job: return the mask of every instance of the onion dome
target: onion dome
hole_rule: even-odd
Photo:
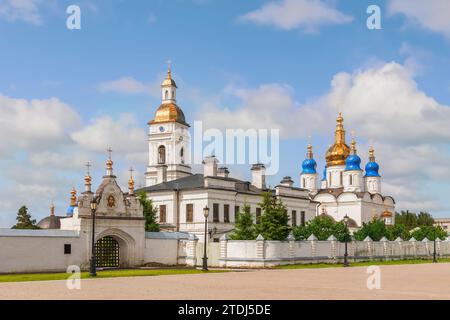
[[[392,212],[391,212],[386,209],[385,209],[383,213],[381,214],[381,218],[391,218],[393,216]]]
[[[308,146],[307,158],[303,161],[302,166],[302,173],[300,174],[314,174],[318,173],[316,171],[317,164],[315,160],[313,158],[312,146],[310,143]]]
[[[185,116],[183,112],[179,106],[174,103],[170,102],[172,103],[164,103],[160,105],[155,114],[154,120],[150,121],[150,123],[148,124],[160,123],[175,122],[183,124],[186,124]]]
[[[351,154],[347,157],[346,162],[346,166],[345,170],[348,171],[362,171],[361,166],[360,168],[361,163],[361,159],[357,154],[356,147],[356,143],[354,137],[352,138],[351,147]]]
[[[337,121],[335,133],[335,141],[333,145],[329,148],[326,154],[326,162],[328,167],[339,165],[344,165],[347,158],[350,153],[350,147],[346,144],[345,139],[345,132],[343,124],[344,120],[340,112]]]
[[[76,194],[77,192],[75,188],[72,188],[71,192],[70,205],[67,210],[66,214],[68,215],[66,216],[73,216],[74,210],[77,205],[76,203],[77,199]]]
[[[375,161],[374,149],[371,145],[369,152],[369,161],[366,165],[365,170],[365,177],[380,177],[379,172],[379,166]]]
[[[161,85],[161,87],[170,87],[172,86],[177,88],[177,86],[175,82],[172,78],[171,74],[171,70],[170,63],[169,64],[167,73],[167,77],[164,80]]]

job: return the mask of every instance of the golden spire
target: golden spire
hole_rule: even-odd
[[[357,153],[356,146],[355,136],[355,132],[356,131],[352,130],[351,135],[352,135],[351,146],[351,150],[352,154],[356,154]]]
[[[86,166],[86,175],[84,179],[85,181],[85,191],[87,192],[91,192],[91,183],[92,179],[90,175],[90,167],[92,166],[89,161],[88,163],[87,161]]]
[[[172,78],[171,73],[171,62],[170,60],[166,63],[168,63],[168,67],[167,76],[165,80],[163,81],[161,85],[162,87],[171,86],[177,87],[175,82]]]
[[[326,154],[327,167],[339,165],[345,165],[345,161],[350,153],[350,147],[346,144],[345,137],[345,130],[344,130],[342,113],[339,113],[339,116],[337,117],[336,124],[334,144],[329,148]]]
[[[55,206],[53,201],[51,202],[50,211],[50,215],[53,216],[55,215]]]
[[[133,175],[134,169],[131,167],[129,170],[130,174],[130,178],[128,182],[129,192],[130,195],[134,195],[134,187],[135,181],[134,183]]]
[[[70,193],[71,193],[71,198],[70,198],[71,200],[70,205],[72,206],[76,206],[76,202],[77,198],[76,195],[77,191],[76,191],[75,187],[72,187],[72,189]]]
[[[108,160],[106,162],[107,176],[112,176],[113,174],[113,168],[112,153],[112,149],[110,146],[107,150],[108,154]]]
[[[371,162],[375,162],[375,151],[373,146],[371,145],[369,149],[369,161]]]

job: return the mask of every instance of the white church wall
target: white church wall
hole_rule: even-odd
[[[67,272],[67,266],[76,265],[83,269],[87,264],[87,248],[85,238],[75,231],[49,230],[20,230],[0,229],[0,273],[16,273],[39,272]],[[67,244],[71,245],[71,254],[64,254],[64,246]]]
[[[179,254],[178,249],[178,239],[145,239],[144,258],[144,264],[150,263],[154,262],[169,265],[175,265],[179,262],[177,258]]]
[[[221,266],[230,267],[266,267],[289,264],[315,263],[319,262],[332,263],[342,263],[345,251],[345,244],[336,241],[235,241],[221,239],[221,246],[210,247],[207,252],[212,255],[215,266],[217,254],[220,254],[219,262]],[[349,262],[364,261],[395,260],[402,259],[425,258],[430,259],[432,256],[432,248],[433,242],[429,241],[416,242],[406,241],[353,241],[348,244]],[[437,253],[439,257],[450,257],[450,242],[447,240],[439,242],[437,246]]]

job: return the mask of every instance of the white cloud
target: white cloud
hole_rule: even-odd
[[[221,106],[220,99],[218,103],[205,105],[197,117],[204,120],[204,126],[223,129],[227,126],[235,128],[280,128],[280,135],[285,138],[304,138],[311,133],[315,137],[330,133],[326,138],[332,143],[331,129],[333,130],[338,109],[344,113],[346,131],[355,130],[358,141],[358,149],[363,161],[367,160],[368,141],[373,141],[383,177],[384,191],[396,198],[399,208],[441,210],[447,205],[440,200],[440,192],[430,193],[429,190],[443,190],[436,185],[450,178],[448,167],[450,160],[450,107],[441,104],[421,90],[414,79],[414,74],[405,66],[394,62],[382,63],[349,73],[342,72],[334,75],[329,92],[302,105],[295,101],[293,89],[285,85],[276,84],[262,85],[256,89],[224,90],[240,100],[238,108],[232,109]]]
[[[0,120],[0,169],[2,173],[0,177],[0,227],[10,227],[14,222],[16,212],[20,206],[27,205],[34,218],[38,220],[48,215],[50,202],[55,200],[58,215],[64,215],[68,204],[69,192],[73,184],[80,192],[83,187],[84,165],[88,160],[94,163],[92,174],[94,181],[94,186],[100,182],[100,178],[104,173],[104,162],[106,158],[106,149],[110,144],[114,150],[115,169],[119,172],[131,165],[141,171],[145,168],[146,158],[146,139],[145,130],[139,127],[135,118],[128,114],[122,114],[116,119],[109,117],[93,118],[88,125],[83,125],[80,115],[71,107],[55,98],[39,100],[29,100],[12,98],[0,94],[0,109],[2,113]],[[126,180],[118,182],[126,185]],[[138,176],[137,184],[142,183]]]
[[[115,80],[104,82],[98,85],[98,90],[101,92],[116,92],[129,94],[144,93],[149,93],[151,89],[150,86],[143,83],[137,80],[132,77],[122,77],[122,78]]]
[[[436,32],[441,33],[450,38],[450,1],[446,0],[429,0],[425,1],[421,0],[389,0],[388,5],[388,10],[390,14],[403,14],[412,22],[418,24],[424,28]]]
[[[351,22],[353,18],[341,12],[320,0],[283,0],[279,1],[272,1],[267,3],[257,10],[250,12],[240,17],[241,20],[255,23],[261,25],[271,25],[284,30],[290,30],[299,28],[303,28],[307,31],[316,31],[318,27],[325,25],[336,24],[343,24]]]
[[[99,152],[105,152],[105,146],[110,146],[118,152],[128,152],[132,153],[145,151],[146,143],[146,137],[144,129],[138,128],[138,125],[133,115],[129,114],[122,114],[117,121],[108,116],[104,116],[93,120],[90,125],[88,125],[76,132],[72,133],[71,137],[77,144],[87,150]]]
[[[0,153],[5,155],[10,150],[14,148],[19,148],[32,150],[36,148],[52,148],[52,146],[62,143],[67,137],[64,133],[80,124],[80,116],[67,105],[55,98],[40,100],[36,99],[29,101],[22,99],[11,98],[0,94],[0,109],[2,113],[0,120]],[[11,143],[13,138],[14,143]]]
[[[4,18],[9,21],[14,21],[18,20],[27,22],[36,25],[42,24],[42,20],[40,15],[38,7],[42,0],[3,0],[0,4],[0,15]]]

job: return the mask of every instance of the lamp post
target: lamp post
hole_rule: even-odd
[[[343,266],[345,267],[349,267],[348,258],[348,251],[347,238],[345,235],[345,249],[344,258],[344,262]],[[344,217],[344,221],[346,229],[347,232],[348,230],[348,223],[349,219],[348,215],[345,215]]]
[[[434,244],[433,257],[433,263],[437,263],[436,250],[436,228],[437,227],[433,226],[434,230],[434,242],[433,240]]]
[[[94,198],[91,203],[92,223],[92,240],[90,268],[90,276],[95,276],[97,275],[96,270],[96,266],[95,245],[95,220],[97,207],[97,203],[95,198]]]
[[[205,206],[204,210],[203,208],[203,212],[205,219],[205,224],[204,243],[204,248],[203,265],[202,270],[204,271],[208,271],[207,260],[207,233],[208,235],[207,226],[209,213],[209,209],[208,206]]]

